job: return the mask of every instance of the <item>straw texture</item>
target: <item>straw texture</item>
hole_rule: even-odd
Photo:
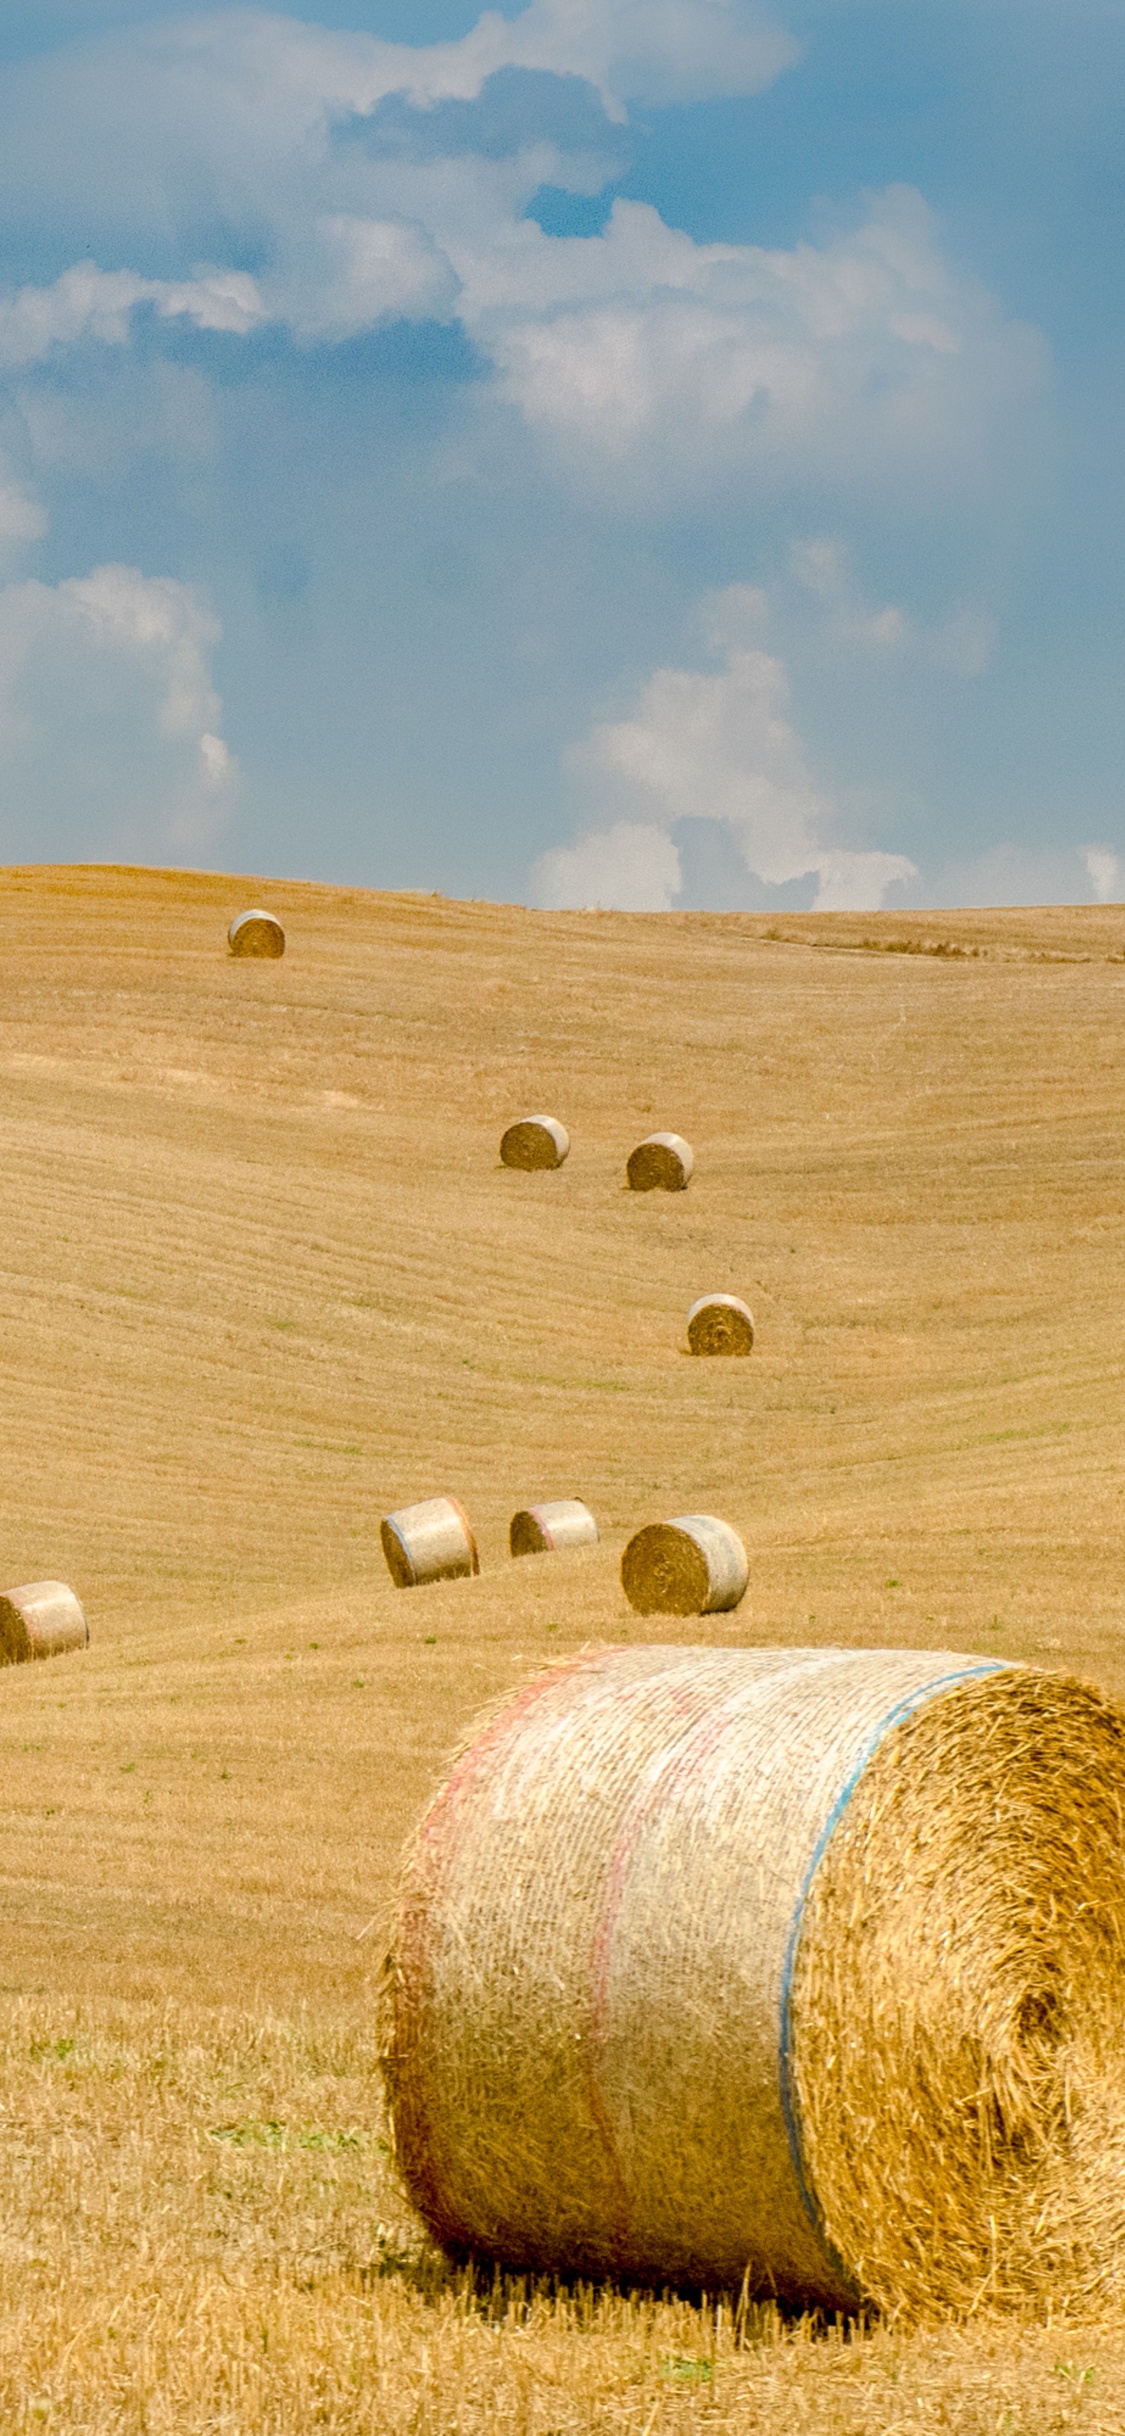
[[[89,1638],[88,1624],[79,1600],[66,1584],[50,1580],[17,1586],[0,1596],[0,1665],[43,1659],[88,1645]]]
[[[232,919],[228,932],[228,943],[232,955],[249,958],[280,958],[285,952],[285,936],[283,927],[276,918],[264,910],[255,907]]]
[[[631,1605],[641,1614],[663,1613],[683,1616],[731,1610],[740,1602],[748,1583],[748,1564],[743,1544],[732,1528],[720,1519],[704,1515],[683,1515],[661,1524],[645,1526],[628,1543],[621,1561],[621,1581]]]
[[[685,1190],[692,1173],[694,1162],[692,1150],[683,1138],[671,1132],[659,1132],[648,1137],[633,1150],[627,1162],[627,1177],[630,1190],[642,1192],[654,1189]]]
[[[381,1542],[389,1571],[397,1587],[415,1586],[441,1579],[479,1574],[480,1567],[476,1541],[463,1508],[452,1496],[422,1501],[386,1516],[381,1525]]]
[[[910,2310],[1083,2303],[1121,2294],[1125,2265],[1125,1717],[1093,1690],[1060,1676],[1016,1668],[966,1685],[907,1719],[875,1755],[815,1876],[792,1988],[793,2083],[806,2165],[830,2240],[847,2254],[857,2281],[882,2304]]]
[[[526,1170],[552,1169],[561,1165],[568,1155],[570,1144],[566,1129],[557,1119],[543,1115],[536,1115],[519,1121],[508,1127],[501,1139],[500,1152],[501,1161],[509,1167]]]
[[[509,1548],[514,1557],[598,1542],[598,1531],[594,1517],[584,1503],[574,1498],[548,1502],[518,1512],[512,1517],[509,1529]]]
[[[748,1356],[754,1345],[754,1323],[750,1308],[739,1298],[730,1294],[712,1294],[698,1298],[689,1309],[687,1327],[690,1350],[694,1355]]]
[[[947,1653],[623,1648],[588,1652],[528,1684],[480,1730],[429,1811],[408,1862],[387,1978],[386,2066],[401,2169],[412,2198],[440,2243],[537,2269],[778,2290],[807,2302],[962,2307],[1120,2291],[1125,2253],[1125,2116],[1120,2029],[1125,1991],[1123,1718],[1074,1682]]]

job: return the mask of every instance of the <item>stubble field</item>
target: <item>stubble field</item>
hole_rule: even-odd
[[[629,1613],[617,1580],[621,1546],[638,1524],[694,1507],[726,1515],[747,1541],[752,1585],[737,1613],[666,1631],[671,1640],[929,1645],[1047,1658],[1125,1696],[1125,910],[813,917],[568,915],[207,876],[94,869],[0,874],[0,1059],[4,1163],[0,1586],[53,1574],[75,1585],[92,1622],[88,1653],[3,1673],[0,2006],[0,2425],[14,2431],[463,2436],[807,2429],[876,2436],[1125,2428],[1125,2330],[1114,2324],[829,2330],[718,2305],[470,2282],[431,2257],[392,2183],[375,2066],[375,1995],[398,1850],[468,1718],[535,1665],[588,1639],[661,1636]],[[482,1542],[481,1579],[401,1594],[384,1571],[377,1524],[388,1507],[449,1489],[465,1500]],[[521,1503],[584,1496],[603,1529],[597,1550],[511,1564],[506,1522]],[[745,1294],[760,1328],[750,1362],[692,1361],[685,1311],[706,1288]],[[698,1165],[687,1195],[628,1195],[624,1156],[657,1126],[687,1134]],[[574,1147],[558,1174],[513,1175],[496,1158],[503,1124],[536,1108],[562,1116]],[[230,961],[225,924],[254,900],[281,914],[290,944],[279,965]]]

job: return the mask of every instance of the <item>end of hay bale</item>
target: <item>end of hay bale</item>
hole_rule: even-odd
[[[285,935],[282,925],[273,915],[259,908],[253,908],[232,919],[228,932],[228,945],[232,955],[245,958],[274,959],[282,957],[285,950]]]
[[[574,1498],[549,1502],[518,1512],[512,1517],[509,1530],[509,1547],[513,1557],[595,1543],[599,1540],[595,1518],[583,1502]]]
[[[631,1606],[640,1614],[700,1615],[731,1610],[739,1604],[748,1583],[748,1562],[742,1542],[731,1527],[716,1517],[686,1514],[664,1523],[643,1527],[626,1546],[621,1563],[621,1580]]]
[[[671,1132],[658,1132],[645,1139],[632,1151],[627,1162],[627,1177],[630,1190],[642,1192],[658,1189],[673,1191],[685,1189],[692,1174],[694,1162],[691,1146],[681,1137]]]
[[[72,1589],[59,1581],[43,1581],[18,1586],[0,1595],[0,1665],[44,1659],[89,1645],[89,1630],[84,1612]]]
[[[566,1159],[569,1149],[569,1137],[565,1127],[555,1118],[540,1114],[517,1121],[508,1127],[501,1139],[500,1157],[505,1166],[526,1171],[558,1168]]]
[[[730,1294],[713,1294],[700,1297],[692,1305],[688,1313],[687,1330],[690,1349],[693,1354],[709,1356],[745,1356],[750,1354],[754,1343],[754,1322],[749,1307],[740,1298]]]
[[[400,1509],[384,1518],[381,1525],[381,1541],[388,1568],[396,1587],[416,1586],[439,1580],[476,1575],[480,1572],[479,1556],[474,1536],[461,1504],[452,1497],[437,1497]]]

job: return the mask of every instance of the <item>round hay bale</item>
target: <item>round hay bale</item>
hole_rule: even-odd
[[[235,956],[253,958],[280,958],[285,952],[285,932],[276,917],[261,909],[251,909],[232,919],[228,932],[228,942],[231,953]]]
[[[687,1330],[690,1349],[694,1355],[749,1356],[754,1344],[754,1325],[752,1313],[746,1303],[736,1296],[727,1293],[701,1296],[692,1305],[688,1313]]]
[[[1066,1677],[942,1652],[632,1648],[587,1651],[530,1682],[483,1727],[428,1812],[407,1865],[386,1981],[384,2057],[400,2166],[413,2202],[442,2246],[543,2273],[610,2274],[633,2283],[769,2291],[835,2310],[867,2300],[890,2310],[1069,2309],[1120,2296],[1125,2278],[1125,1714]]]
[[[558,1120],[546,1115],[534,1115],[510,1125],[502,1136],[500,1147],[500,1158],[507,1167],[525,1170],[558,1168],[565,1160],[569,1151],[569,1137],[565,1128]]]
[[[89,1644],[89,1629],[82,1606],[69,1586],[57,1581],[43,1581],[16,1586],[0,1596],[0,1665],[43,1659]]]
[[[584,1503],[575,1499],[564,1499],[542,1504],[516,1513],[512,1518],[509,1530],[510,1553],[515,1557],[598,1542],[598,1531],[594,1517]]]
[[[414,1586],[438,1580],[479,1574],[480,1568],[477,1544],[463,1508],[454,1497],[438,1497],[408,1506],[385,1517],[381,1525],[381,1542],[389,1571],[397,1587]]]
[[[644,1527],[629,1541],[621,1560],[621,1581],[631,1605],[640,1614],[696,1615],[731,1610],[739,1604],[748,1583],[748,1562],[743,1544],[731,1527],[717,1518],[703,1515],[683,1515],[664,1523]]]
[[[631,1152],[627,1164],[628,1185],[631,1190],[641,1192],[657,1189],[676,1191],[685,1189],[692,1174],[694,1162],[691,1146],[681,1137],[671,1132],[659,1132],[648,1137]]]

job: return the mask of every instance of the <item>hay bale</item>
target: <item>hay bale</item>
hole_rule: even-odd
[[[502,1136],[499,1156],[506,1166],[524,1170],[549,1169],[561,1166],[569,1152],[569,1137],[565,1128],[558,1120],[546,1115],[535,1115],[510,1125]]]
[[[713,1294],[700,1297],[692,1305],[688,1313],[687,1330],[690,1349],[694,1355],[745,1356],[751,1352],[754,1342],[754,1325],[752,1313],[745,1302],[732,1294]]]
[[[228,932],[228,944],[232,955],[250,958],[280,958],[285,952],[285,933],[277,918],[262,909],[250,909],[232,920]]]
[[[1125,1715],[1067,1677],[942,1652],[667,1648],[588,1650],[528,1684],[482,1728],[428,1812],[407,1866],[386,1983],[385,2064],[401,2169],[411,2197],[439,2244],[536,2271],[762,2290],[837,2309],[868,2299],[890,2310],[1069,2309],[1120,2296],[1125,2278]]]
[[[629,1541],[621,1560],[621,1580],[632,1607],[641,1614],[697,1615],[730,1610],[738,1605],[748,1584],[748,1563],[744,1546],[731,1527],[717,1518],[703,1515],[683,1515],[664,1523],[644,1527]]]
[[[631,1152],[627,1164],[628,1185],[631,1190],[641,1192],[657,1189],[676,1191],[686,1189],[693,1170],[694,1161],[691,1146],[681,1137],[671,1132],[658,1132],[645,1139]]]
[[[509,1547],[513,1557],[598,1542],[598,1531],[594,1517],[584,1503],[575,1499],[561,1499],[519,1511],[512,1517],[509,1530]]]
[[[402,1508],[382,1519],[381,1542],[389,1571],[397,1587],[414,1586],[438,1580],[479,1574],[480,1568],[477,1544],[463,1508],[454,1497],[437,1497]]]
[[[43,1659],[88,1645],[89,1629],[81,1604],[71,1589],[61,1582],[48,1580],[18,1586],[0,1595],[0,1665]]]

